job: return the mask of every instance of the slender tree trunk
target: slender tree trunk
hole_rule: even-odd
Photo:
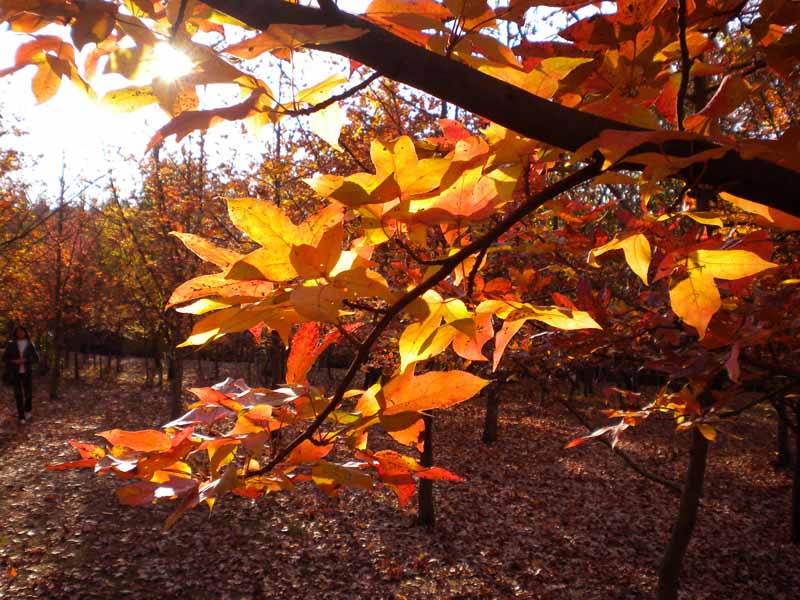
[[[795,544],[800,544],[800,399],[795,399],[794,403],[795,423],[796,427],[795,434],[795,457],[792,498],[792,542]]]
[[[285,382],[286,376],[286,355],[283,342],[276,330],[272,331],[270,339],[270,353],[271,381],[271,385],[275,387]]]
[[[433,491],[433,481],[428,479],[420,479],[418,493],[418,522],[423,525],[430,527],[435,526],[435,511]],[[423,416],[425,427],[423,445],[423,450],[421,456],[420,464],[425,467],[429,467],[433,466],[433,421],[432,416],[427,414]]]
[[[63,322],[63,292],[62,287],[63,273],[62,254],[63,232],[65,209],[65,191],[66,187],[64,170],[63,165],[60,181],[60,187],[59,206],[57,220],[57,232],[55,266],[55,283],[53,297],[53,330],[54,336],[53,340],[52,365],[49,378],[49,398],[53,400],[57,399],[60,384],[61,370],[61,356],[63,352],[64,341]]]
[[[175,352],[171,352],[168,357],[169,404],[170,408],[170,414],[172,419],[178,418],[183,412],[182,391],[183,393],[183,359]]]
[[[78,352],[73,352],[73,372],[75,381],[80,381],[80,360]]]
[[[163,387],[164,380],[163,365],[160,352],[156,351],[153,356],[154,366],[157,376],[157,384],[159,388]]]
[[[490,444],[497,441],[498,423],[500,399],[496,389],[492,386],[487,393],[485,418],[482,439],[483,443]]]
[[[790,466],[792,462],[792,455],[789,445],[788,416],[784,399],[781,398],[774,402],[774,406],[778,417],[777,424],[777,458],[775,464],[776,468],[786,468]]]
[[[145,376],[145,387],[152,387],[154,383],[154,368],[151,364],[151,360],[150,357],[145,356],[144,360]]]
[[[678,596],[680,572],[682,565],[695,525],[700,502],[702,495],[708,448],[708,441],[696,428],[692,430],[692,438],[688,470],[681,497],[678,515],[670,541],[663,556],[659,571],[659,578],[657,594],[657,600],[677,600]]]

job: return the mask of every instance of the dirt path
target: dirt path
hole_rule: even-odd
[[[488,448],[479,442],[483,416],[481,402],[469,403],[437,417],[437,463],[468,478],[468,484],[437,484],[437,529],[430,531],[412,526],[412,513],[398,509],[392,495],[345,492],[334,502],[313,491],[294,496],[271,496],[259,502],[227,497],[213,511],[195,510],[166,535],[160,529],[173,505],[131,509],[117,504],[114,492],[120,481],[83,471],[47,472],[45,465],[74,457],[67,439],[92,440],[93,433],[112,427],[137,429],[160,424],[166,403],[159,393],[132,383],[66,385],[63,399],[50,403],[40,388],[36,397],[34,422],[18,428],[7,388],[4,392],[0,428],[0,599],[109,599],[408,598],[598,598],[651,598],[656,567],[677,507],[677,499],[663,488],[633,475],[599,443],[562,451],[564,442],[582,432],[558,404],[538,404],[523,387],[512,391],[501,409],[500,441]],[[725,435],[712,449],[706,498],[687,563],[683,597],[695,599],[794,599],[800,586],[800,549],[787,543],[790,480],[769,466],[772,433],[766,422],[729,428],[744,440]],[[624,447],[642,463],[664,475],[679,479],[683,462],[669,462],[659,445],[664,424],[631,434]]]

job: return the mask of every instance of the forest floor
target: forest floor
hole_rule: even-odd
[[[563,407],[521,384],[504,391],[498,441],[489,446],[480,443],[484,406],[479,399],[437,414],[435,430],[436,463],[465,477],[467,483],[436,483],[437,524],[432,530],[414,525],[413,509],[400,509],[388,490],[372,494],[348,491],[332,501],[310,487],[295,495],[274,495],[257,502],[229,495],[210,512],[203,507],[190,512],[167,534],[160,530],[174,503],[136,509],[118,504],[113,491],[121,482],[112,476],[95,477],[89,470],[49,472],[44,467],[76,457],[67,440],[99,441],[93,434],[114,427],[133,429],[156,427],[168,417],[162,391],[142,388],[140,374],[128,364],[119,381],[65,382],[61,400],[48,401],[42,380],[35,391],[34,421],[20,427],[6,387],[0,412],[0,599],[257,599],[264,598],[419,599],[539,598],[554,599],[629,599],[653,597],[658,561],[669,535],[679,501],[674,493],[635,474],[604,446],[593,441],[573,450],[562,450],[564,443],[586,432]],[[800,588],[800,548],[789,544],[791,480],[772,468],[774,437],[772,415],[765,409],[729,425],[711,448],[706,489],[695,535],[686,558],[682,599],[790,599]],[[685,468],[687,434],[671,436],[669,423],[654,422],[625,434],[622,445],[644,468],[678,481]]]

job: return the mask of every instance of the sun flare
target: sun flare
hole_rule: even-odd
[[[185,54],[170,44],[165,42],[160,42],[154,47],[153,54],[153,69],[156,75],[164,80],[172,81],[188,74],[192,71],[194,65],[191,59]]]

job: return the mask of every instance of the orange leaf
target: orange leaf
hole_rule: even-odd
[[[393,379],[383,387],[384,397],[387,405],[382,414],[389,415],[394,415],[404,412],[416,412],[438,408],[446,408],[469,399],[478,393],[489,381],[463,371],[432,371],[415,377],[409,368],[406,375],[402,375]]]
[[[292,338],[290,351],[287,363],[287,369],[286,382],[290,384],[303,382],[308,371],[320,355],[332,344],[342,337],[339,331],[333,331],[322,337],[319,325],[315,322],[309,322],[301,325]]]
[[[294,465],[304,463],[313,463],[325,457],[333,449],[333,444],[328,444],[322,445],[316,444],[309,440],[305,440],[292,450],[285,460],[285,464]]]
[[[127,431],[116,429],[106,431],[95,434],[104,438],[113,445],[123,446],[130,449],[145,452],[156,452],[168,450],[171,446],[171,441],[169,437],[161,431],[153,430]]]

